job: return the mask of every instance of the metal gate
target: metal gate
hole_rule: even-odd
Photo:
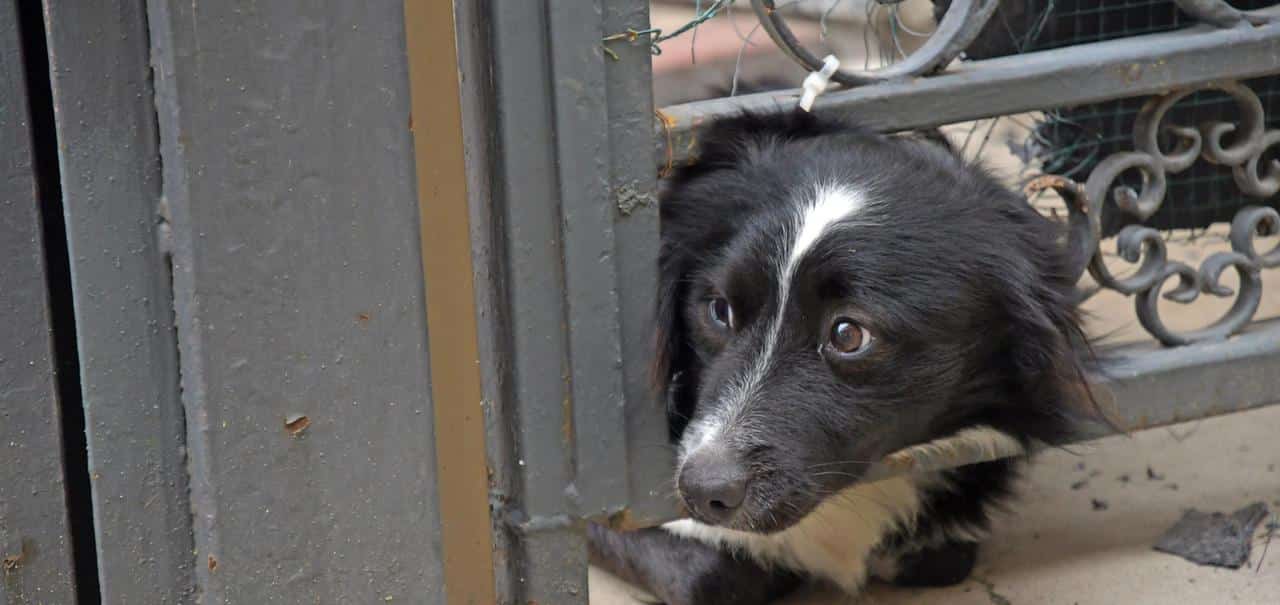
[[[480,324],[488,433],[501,602],[578,603],[585,599],[578,518],[606,518],[622,526],[655,523],[674,513],[663,493],[669,467],[661,405],[648,394],[642,372],[650,333],[646,324],[657,247],[654,175],[688,159],[709,119],[744,109],[768,113],[791,110],[796,92],[761,93],[655,109],[649,103],[651,45],[664,34],[648,28],[646,1],[612,0],[585,12],[531,2],[520,8],[457,3],[462,73],[492,73],[491,79],[462,80],[475,102],[464,103],[464,129],[473,135],[470,148],[488,158],[469,167],[487,173],[485,192],[472,192],[473,220],[481,226],[474,247],[478,296],[496,309]],[[1209,87],[1227,91],[1240,102],[1239,137],[1207,132],[1193,151],[1178,146],[1179,157],[1143,137],[1077,180],[1058,182],[1079,204],[1070,217],[1080,273],[1091,267],[1101,286],[1132,295],[1141,320],[1164,345],[1142,344],[1111,351],[1105,377],[1123,422],[1135,430],[1280,402],[1280,324],[1250,321],[1262,294],[1262,270],[1280,264],[1280,252],[1255,250],[1253,237],[1280,233],[1272,168],[1258,161],[1276,141],[1256,110],[1256,98],[1235,83],[1280,72],[1280,12],[1273,8],[1244,13],[1221,2],[1177,1],[1189,24],[1169,31],[981,60],[953,61],[981,34],[997,8],[995,0],[954,0],[930,40],[905,61],[880,73],[846,74],[847,87],[820,96],[813,111],[848,116],[886,133],[1123,98],[1155,97],[1145,132],[1153,137],[1169,107],[1189,92]],[[1198,268],[1166,255],[1158,232],[1143,228],[1141,218],[1160,206],[1165,178],[1199,156],[1205,161],[1239,167],[1242,181],[1268,182],[1251,190],[1261,207],[1242,209],[1232,225],[1233,252],[1207,259]],[[1225,318],[1204,317],[1204,331],[1178,332],[1163,326],[1157,302],[1171,288],[1177,302],[1188,303],[1198,295],[1235,297]],[[1143,268],[1120,279],[1098,266],[1104,203],[1131,212],[1121,255]],[[822,63],[789,35],[778,1],[749,2],[769,35],[808,70]],[[1119,177],[1128,170],[1143,170],[1145,186],[1131,192]],[[1233,268],[1241,275],[1237,292],[1219,285],[1220,273]],[[700,2],[702,11],[714,11],[728,3]]]
[[[650,393],[646,372],[658,234],[656,189],[661,171],[689,159],[706,120],[743,108],[776,113],[794,104],[794,92],[763,93],[654,109],[648,0],[574,2],[379,0],[358,3],[21,0],[0,6],[0,244],[6,254],[0,265],[0,603],[584,603],[587,597],[584,519],[637,527],[670,518],[670,453],[662,405]],[[1280,265],[1280,251],[1258,251],[1255,238],[1280,232],[1275,202],[1280,176],[1269,163],[1277,139],[1248,80],[1280,73],[1280,9],[1241,12],[1218,0],[1177,0],[1187,23],[1165,31],[956,62],[996,12],[996,0],[952,0],[931,41],[887,72],[843,75],[850,86],[823,94],[814,111],[852,116],[884,132],[1129,98],[1150,98],[1128,145],[1056,185],[1066,193],[1080,272],[1135,299],[1135,313],[1161,342],[1116,350],[1107,377],[1123,419],[1136,429],[1280,402],[1280,324],[1254,321],[1265,269]],[[1198,161],[1231,167],[1241,192],[1260,201],[1233,216],[1230,250],[1194,266],[1172,257],[1144,220],[1160,209],[1168,180]],[[1188,92],[1222,90],[1241,108],[1234,127],[1171,128],[1161,120]],[[1230,312],[1188,333],[1165,327],[1158,304],[1173,279],[1172,298],[1234,297]],[[790,35],[778,2],[753,0],[764,30],[810,69],[817,60]],[[1098,261],[1098,245],[1113,232],[1136,273],[1117,277]],[[1234,291],[1219,284],[1228,268],[1240,276]],[[1124,219],[1104,230],[1103,214]]]

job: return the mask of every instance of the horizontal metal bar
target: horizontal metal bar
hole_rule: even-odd
[[[1103,352],[1106,360],[1100,380],[1114,395],[1115,405],[1126,430],[1135,431],[1204,418],[1280,403],[1280,319],[1254,323],[1240,334],[1226,340],[1172,348],[1146,343]],[[1084,438],[1103,437],[1105,431],[1097,429]]]
[[[930,127],[986,117],[1128,97],[1162,93],[1175,89],[1215,81],[1239,80],[1280,72],[1280,20],[1258,27],[1222,29],[1206,26],[980,61],[957,63],[950,71],[937,76],[907,79],[829,93],[819,98],[813,111],[853,119],[877,130],[888,132]],[[661,109],[656,120],[656,158],[660,167],[681,163],[689,157],[700,135],[712,118],[743,110],[774,114],[792,109],[798,92],[789,90],[690,103]],[[1280,15],[1280,6],[1264,12]]]
[[[1124,431],[1138,431],[1280,403],[1280,320],[1257,323],[1240,335],[1224,341],[1170,348],[1145,343],[1103,352],[1106,363],[1095,380],[1114,396],[1114,410]],[[944,454],[933,456],[892,455],[871,469],[867,476],[874,481],[906,473],[934,471],[988,461],[1021,453],[1016,449],[973,446],[959,449],[934,448]],[[1080,442],[1112,434],[1104,427],[1096,426],[1080,434]]]

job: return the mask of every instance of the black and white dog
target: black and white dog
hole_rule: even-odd
[[[983,172],[932,140],[884,136],[798,112],[779,116],[745,114],[716,122],[702,140],[697,161],[673,174],[661,202],[662,233],[656,378],[667,398],[673,438],[678,444],[677,491],[691,518],[625,534],[594,525],[590,533],[593,562],[673,605],[765,604],[808,578],[823,579],[855,594],[870,575],[907,585],[946,585],[969,575],[991,511],[1011,493],[1019,461],[1006,459],[949,470],[858,482],[875,462],[903,449],[975,446],[1001,451],[1064,441],[1078,421],[1098,418],[1082,365],[1087,352],[1074,303],[1074,280],[1061,228]]]

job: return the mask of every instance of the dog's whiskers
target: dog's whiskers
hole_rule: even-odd
[[[816,477],[823,476],[841,476],[856,480],[861,476],[850,473],[838,471],[824,471],[822,472],[814,473],[810,476]]]
[[[851,459],[835,461],[816,464],[808,467],[807,470],[811,470],[824,467],[851,464],[876,464],[878,461]]]

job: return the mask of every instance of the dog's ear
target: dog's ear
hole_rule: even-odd
[[[949,138],[938,128],[930,128],[904,132],[893,135],[897,138],[913,141],[931,146],[930,148],[943,151],[947,154],[956,158],[962,158],[963,155],[961,149],[957,148]]]
[[[1069,277],[1068,261],[1041,247],[1037,265],[1032,271],[1036,275],[1009,276],[1022,283],[1011,283],[1011,299],[1007,301],[1011,314],[1008,337],[1009,349],[1008,365],[1019,404],[1033,413],[1020,415],[1025,426],[1018,427],[1025,433],[1049,444],[1063,443],[1074,437],[1083,424],[1099,424],[1118,431],[1118,423],[1098,397],[1098,391],[1089,379],[1095,357],[1081,326],[1073,283]]]
[[[1027,300],[1010,328],[1011,366],[1015,386],[1022,400],[1021,404],[1033,407],[1037,412],[1029,417],[1035,426],[1024,427],[1027,433],[1046,443],[1059,443],[1070,439],[1075,429],[1083,422],[1104,420],[1089,382],[1085,364],[1088,348],[1073,312],[1039,300]]]
[[[671,440],[677,441],[688,423],[695,405],[691,385],[696,383],[697,371],[694,354],[689,345],[683,310],[688,289],[686,282],[691,260],[680,244],[664,236],[659,262],[658,285],[654,322],[654,353],[651,368],[651,381],[655,395],[665,403]]]

